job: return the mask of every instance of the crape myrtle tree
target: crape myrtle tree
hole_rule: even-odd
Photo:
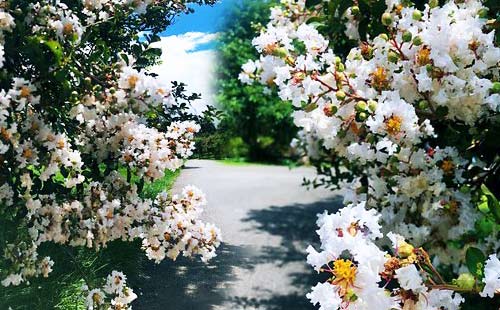
[[[322,309],[456,309],[461,307],[479,309],[497,309],[499,305],[500,282],[499,239],[500,224],[499,183],[500,158],[497,137],[500,132],[499,1],[458,0],[454,1],[361,0],[357,1],[283,0],[280,6],[271,9],[269,23],[252,42],[261,56],[243,65],[240,80],[248,84],[255,80],[276,91],[281,99],[294,107],[294,122],[301,130],[295,144],[316,160],[321,176],[312,185],[323,185],[342,189],[346,206],[336,213],[319,215],[318,221],[321,250],[309,247],[308,261],[318,272],[329,274],[329,279],[313,288],[308,298]]]
[[[193,139],[199,127],[185,110],[185,102],[196,98],[183,94],[183,84],[165,85],[146,70],[158,61],[162,51],[149,45],[160,40],[158,33],[164,30],[176,15],[189,11],[187,3],[212,4],[216,0],[143,0],[85,0],[77,1],[45,0],[38,1],[10,0],[0,2],[0,279],[2,287],[27,286],[36,277],[48,277],[57,264],[50,256],[51,245],[67,248],[87,248],[98,252],[114,240],[138,241],[148,258],[158,263],[167,257],[174,260],[179,256],[200,256],[204,261],[214,256],[220,239],[219,229],[198,219],[206,200],[202,192],[191,186],[185,188],[182,193],[171,196],[164,192],[150,199],[141,195],[145,185],[163,177],[166,170],[177,170],[191,154],[194,147]],[[136,296],[126,285],[126,275],[114,270],[102,283],[86,283],[86,306],[91,309],[126,309]]]
[[[217,102],[224,113],[219,126],[220,130],[227,133],[232,138],[240,137],[247,148],[248,152],[247,156],[250,160],[265,161],[279,161],[290,149],[289,144],[291,140],[297,133],[291,117],[292,109],[289,105],[283,105],[280,100],[271,94],[263,94],[263,86],[256,84],[242,86],[237,78],[242,66],[247,60],[259,56],[251,44],[253,38],[267,21],[267,13],[270,7],[275,5],[279,1],[246,0],[236,2],[225,17],[223,30],[219,35],[217,48],[220,62],[217,72],[217,87],[218,91]]]

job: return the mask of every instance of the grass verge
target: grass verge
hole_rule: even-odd
[[[30,309],[43,310],[47,309],[84,310],[85,297],[81,293],[81,288],[83,284],[97,285],[101,284],[103,279],[113,270],[123,271],[128,277],[127,281],[132,288],[141,276],[143,263],[146,258],[141,249],[141,242],[138,240],[133,242],[114,241],[108,244],[107,248],[102,249],[98,252],[85,248],[75,248],[51,244],[43,244],[39,251],[41,256],[49,256],[55,261],[54,270],[47,279],[41,278],[32,279],[30,285],[23,284],[17,287],[4,287],[0,285],[0,309],[8,309],[19,310]],[[173,172],[167,171],[165,177],[154,182],[144,184],[143,197],[152,199],[159,193],[163,191],[170,192],[175,181],[180,174],[180,170]]]

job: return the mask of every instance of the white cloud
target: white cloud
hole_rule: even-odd
[[[209,43],[215,40],[218,35],[214,33],[190,32],[184,34],[162,37],[160,41],[153,44],[153,47],[162,48],[163,52],[161,59],[162,63],[151,70],[158,74],[158,78],[164,83],[168,84],[172,81],[177,81],[186,83],[188,93],[201,93],[202,99],[194,102],[193,105],[196,111],[201,111],[205,106],[214,104],[214,97],[215,93],[213,84],[215,72],[216,58],[216,54],[214,50],[205,50],[197,51],[197,48],[201,45]]]

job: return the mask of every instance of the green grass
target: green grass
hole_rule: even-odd
[[[180,169],[174,172],[167,171],[165,177],[154,182],[150,183],[146,183],[143,190],[143,197],[148,198],[154,198],[159,193],[163,191],[170,192],[173,186],[175,181],[180,174]]]
[[[113,270],[123,271],[127,275],[129,285],[134,289],[134,283],[142,276],[142,267],[146,258],[140,247],[142,243],[138,240],[132,243],[119,241],[110,242],[107,248],[100,250],[97,254],[94,250],[83,248],[75,248],[43,243],[39,251],[41,256],[50,256],[55,262],[54,269],[47,279],[41,278],[31,280],[31,284],[5,288],[0,285],[0,309],[34,309],[38,310],[53,309],[84,310],[84,298],[80,289],[86,281],[91,285],[100,285],[105,277]],[[172,172],[168,171],[164,178],[144,185],[143,198],[153,198],[162,191],[170,191],[180,171]]]

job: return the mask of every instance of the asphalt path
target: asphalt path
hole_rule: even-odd
[[[203,216],[204,220],[215,224],[221,229],[224,241],[218,252],[218,256],[206,264],[182,258],[175,262],[163,262],[159,266],[149,262],[145,263],[145,275],[135,289],[140,297],[132,308],[142,310],[218,310],[222,309],[267,310],[301,310],[314,309],[304,296],[319,277],[305,262],[305,249],[310,244],[317,244],[316,227],[316,215],[327,210],[333,213],[340,205],[340,199],[333,193],[325,189],[308,190],[301,186],[303,178],[312,178],[315,174],[314,169],[304,167],[293,169],[282,166],[258,165],[230,165],[215,161],[193,160],[188,162],[174,186],[174,192],[178,192],[186,185],[196,185],[206,193],[209,204]]]

